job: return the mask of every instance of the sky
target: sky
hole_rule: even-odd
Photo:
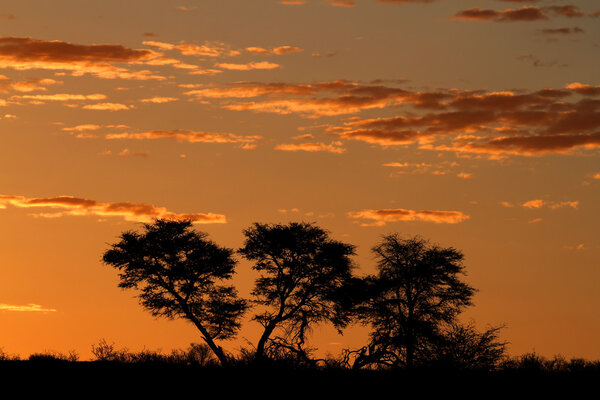
[[[370,250],[384,234],[419,235],[444,247],[458,248],[465,255],[466,281],[478,290],[462,319],[482,328],[504,324],[502,335],[512,356],[534,351],[545,356],[600,358],[600,233],[600,6],[596,0],[139,0],[120,1],[7,0],[0,3],[0,346],[5,352],[23,356],[42,351],[78,352],[83,360],[101,339],[132,350],[184,348],[202,339],[191,323],[154,318],[139,305],[134,292],[119,290],[117,272],[101,262],[102,255],[124,230],[137,230],[155,218],[192,218],[194,226],[222,246],[237,249],[243,245],[243,231],[253,223],[312,222],[329,231],[332,238],[356,245],[357,276],[375,272],[375,260]],[[310,343],[325,355],[366,344],[368,328],[352,325],[340,335],[330,326],[315,328]],[[220,343],[230,352],[256,344],[261,326],[248,320],[235,340]],[[248,297],[256,277],[249,263],[240,259],[234,281],[242,296]]]

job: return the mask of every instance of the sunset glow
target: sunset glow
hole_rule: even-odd
[[[384,234],[416,235],[464,253],[468,283],[478,290],[463,318],[480,326],[506,324],[502,334],[512,355],[534,350],[543,355],[600,359],[600,24],[600,5],[597,1],[423,0],[295,0],[131,1],[7,0],[0,7],[0,349],[23,355],[45,350],[74,351],[89,359],[91,345],[103,338],[133,350],[184,348],[200,339],[193,326],[185,321],[154,318],[139,305],[132,292],[119,290],[116,272],[102,263],[102,254],[122,232],[136,230],[157,218],[189,220],[219,245],[238,250],[242,245],[242,231],[254,223],[314,222],[336,239],[356,246],[356,274],[374,273],[375,264],[371,249]],[[327,324],[313,330],[310,342],[321,355],[363,345],[367,328],[353,324],[341,335]],[[261,326],[247,318],[237,338],[221,343],[231,353],[256,342]],[[234,282],[242,297],[249,298],[257,274],[239,256]]]

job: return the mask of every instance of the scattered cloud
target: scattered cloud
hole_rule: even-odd
[[[490,9],[473,8],[457,12],[452,18],[456,20],[484,21],[503,22],[527,22],[545,20],[549,19],[548,15],[559,16],[571,18],[584,16],[584,13],[578,7],[573,5],[540,7],[525,5],[520,8],[516,9],[494,10]],[[520,1],[511,1],[515,3],[523,3]]]
[[[61,211],[37,213],[31,215],[40,218],[57,218],[65,216],[87,216],[92,215],[106,217],[112,216],[121,217],[128,221],[139,222],[150,222],[155,218],[163,218],[180,220],[188,219],[197,224],[226,223],[226,217],[220,214],[208,213],[179,214],[169,211],[165,208],[143,203],[125,202],[102,202],[70,196],[60,196],[44,198],[27,198],[22,196],[6,195],[0,195],[0,208],[5,208],[9,205],[19,208],[44,208]]]
[[[600,96],[600,85],[598,86],[592,86],[587,84],[583,84],[576,82],[575,82],[565,86],[565,88],[586,96]]]
[[[103,94],[89,94],[91,95],[74,94],[58,93],[60,94],[40,95],[29,95],[15,96],[15,98],[19,98],[26,99],[44,101],[72,101],[95,100],[103,100],[107,98],[107,96]]]
[[[181,41],[176,44],[166,42],[152,41],[145,41],[141,44],[156,48],[162,51],[167,51],[174,50],[179,51],[182,55],[189,56],[221,57],[232,56],[240,55],[240,52],[236,50],[232,50],[229,46],[222,42],[211,42],[207,41],[201,44]]]
[[[378,0],[378,2],[385,3],[396,4],[415,3],[432,3],[437,0]]]
[[[0,306],[0,311],[5,311],[28,312],[41,312],[45,313],[50,312],[55,312],[58,310],[50,308],[46,308],[40,305],[36,304],[18,305],[13,305],[1,303]]]
[[[570,207],[574,209],[578,209],[579,201],[571,201],[553,202],[549,202],[544,200],[538,199],[534,199],[536,200],[531,200],[526,202],[522,204],[523,207],[533,209],[539,209],[545,207],[547,207],[553,210],[566,207]]]
[[[431,222],[439,224],[456,224],[465,221],[471,217],[461,212],[455,211],[439,211],[421,210],[419,211],[403,209],[382,209],[380,210],[365,210],[357,212],[352,212],[348,213],[350,218],[360,220],[370,220],[374,222],[358,222],[363,226],[384,226],[387,222],[410,221],[420,221]]]
[[[286,46],[281,46],[270,49],[266,49],[261,47],[254,46],[248,47],[245,50],[251,53],[258,54],[273,55],[271,54],[277,55],[281,55],[298,52],[302,52],[303,50],[302,48],[293,46],[285,45]]]
[[[86,105],[81,108],[91,110],[108,111],[115,111],[128,110],[131,108],[128,106],[123,104],[117,103],[98,103],[96,104]]]
[[[140,100],[141,102],[148,103],[154,103],[159,104],[171,102],[179,100],[178,98],[170,97],[151,97],[153,98],[148,98]]]
[[[262,137],[258,136],[241,136],[230,133],[221,133],[203,132],[179,129],[177,130],[158,130],[136,133],[114,133],[106,135],[106,139],[127,139],[142,140],[171,139],[179,142],[198,143],[253,143]]]
[[[304,143],[282,144],[275,146],[276,150],[296,152],[296,151],[317,152],[328,152],[338,154],[343,154],[346,150],[345,148],[341,147],[343,143],[341,142],[332,142],[331,144],[319,143]]]
[[[287,5],[301,5],[306,4],[306,0],[280,0],[280,4]]]
[[[261,62],[250,62],[245,64],[229,63],[217,63],[215,66],[222,69],[238,71],[261,70],[269,70],[279,68],[280,66],[279,64],[263,61]]]
[[[83,45],[60,41],[49,41],[33,39],[28,37],[0,37],[0,68],[8,68],[18,70],[40,69],[61,71],[70,71],[75,76],[90,74],[102,78],[112,79],[116,78],[146,80],[163,80],[167,79],[146,70],[132,70],[114,65],[115,63],[136,64],[143,63],[159,56],[159,54],[147,49],[138,50],[127,48],[121,45],[101,44]]]
[[[329,4],[333,6],[340,7],[352,7],[356,6],[356,5],[355,1],[351,0],[329,0]]]
[[[563,28],[554,28],[542,29],[540,32],[545,35],[567,35],[584,33],[584,30],[578,27],[568,28],[570,27],[565,27]]]

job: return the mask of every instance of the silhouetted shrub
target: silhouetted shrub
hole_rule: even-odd
[[[30,355],[28,359],[29,361],[40,362],[56,361],[69,362],[75,362],[79,360],[79,355],[75,351],[71,350],[66,354],[58,352],[50,351],[39,353],[34,353]]]

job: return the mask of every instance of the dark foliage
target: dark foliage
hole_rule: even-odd
[[[460,275],[464,273],[463,254],[453,248],[442,248],[419,237],[403,239],[396,234],[385,235],[372,250],[377,260],[378,275],[365,278],[363,282],[364,297],[356,309],[357,315],[362,322],[371,326],[370,343],[361,349],[353,352],[355,368],[375,365],[391,367],[406,367],[411,368],[417,364],[430,360],[432,344],[444,342],[444,327],[455,322],[457,315],[466,307],[470,305],[475,289],[460,280]]]
[[[246,301],[239,298],[234,287],[220,284],[232,277],[236,263],[232,256],[233,250],[221,247],[206,238],[206,234],[193,231],[191,221],[178,221],[159,219],[152,224],[145,224],[143,233],[129,231],[122,234],[119,242],[111,245],[111,249],[105,252],[103,258],[104,263],[119,270],[120,287],[126,289],[138,289],[140,302],[152,315],[170,318],[183,318],[192,322],[200,332],[204,340],[223,364],[227,364],[227,357],[221,347],[214,342],[218,339],[227,339],[233,337],[240,327],[240,320],[247,308]]]
[[[307,335],[313,326],[322,322],[329,321],[339,328],[344,326],[350,321],[343,305],[343,288],[352,278],[352,262],[350,258],[354,253],[354,246],[331,239],[326,231],[309,223],[291,223],[287,225],[272,225],[256,223],[251,227],[243,232],[246,237],[244,247],[238,251],[247,259],[254,262],[253,268],[260,273],[252,293],[256,305],[261,306],[261,311],[253,316],[265,328],[256,347],[255,358],[260,360],[268,354],[295,358],[309,363],[309,350],[306,345]]]

